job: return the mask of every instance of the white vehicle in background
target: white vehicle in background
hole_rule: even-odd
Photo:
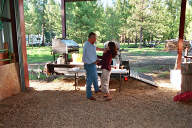
[[[192,40],[190,40],[190,45],[192,49]]]
[[[43,38],[43,36],[41,35],[26,35],[26,42],[27,46],[41,46]]]

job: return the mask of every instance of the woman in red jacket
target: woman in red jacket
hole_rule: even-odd
[[[103,56],[98,56],[98,58],[102,59],[100,63],[102,71],[101,80],[101,85],[102,91],[104,94],[104,98],[106,98],[106,100],[111,100],[112,98],[109,92],[109,83],[110,79],[111,69],[112,58],[114,58],[117,54],[117,50],[116,46],[114,42],[110,42],[109,41],[108,46],[105,50],[103,54]]]

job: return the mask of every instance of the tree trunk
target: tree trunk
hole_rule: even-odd
[[[140,31],[140,41],[139,48],[141,48],[141,46],[143,39],[143,28],[141,26]]]
[[[120,43],[124,42],[123,41],[123,35],[121,35],[120,38]]]
[[[101,42],[103,43],[103,47],[105,43],[105,41],[104,43],[103,37]]]
[[[38,37],[39,42],[38,46],[40,47],[41,46],[40,42],[42,41],[40,40],[39,39],[40,38],[39,35],[41,34],[38,34]]]
[[[65,39],[66,37],[66,1],[65,0],[61,0],[61,11],[62,25],[62,38]]]
[[[42,45],[40,46],[45,46],[44,33],[45,29],[44,31],[44,24],[42,24]]]
[[[143,45],[146,46],[146,42],[145,41],[147,40],[143,40]]]
[[[33,35],[32,37],[32,50],[33,48]]]
[[[150,33],[150,44],[152,41],[152,37]]]
[[[128,38],[128,47],[130,43],[130,38]]]
[[[30,35],[28,33],[28,47],[30,43]]]
[[[192,91],[192,83],[191,85],[192,81],[192,63],[185,63],[181,65],[182,80],[181,85],[181,92],[184,93],[182,92]]]
[[[141,24],[140,31],[140,41],[139,48],[141,48],[141,45],[143,41],[143,26]],[[144,0],[142,1],[142,5],[141,10],[142,8],[141,13],[144,8],[144,5],[145,1]],[[143,23],[144,19],[143,14],[142,12],[142,16],[140,20],[141,20],[141,23]]]
[[[82,41],[82,48],[83,46],[83,39]]]
[[[43,33],[42,37],[43,35],[42,40],[42,46],[45,46],[45,35]]]
[[[126,35],[124,35],[124,47],[125,45],[126,39]]]
[[[136,33],[135,44],[136,46],[137,44],[137,42],[138,38],[137,40],[138,36],[137,38],[137,31]]]

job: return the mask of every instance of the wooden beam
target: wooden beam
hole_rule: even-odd
[[[182,58],[183,44],[184,30],[185,24],[185,20],[186,6],[186,0],[182,0],[181,5],[180,21],[179,33],[178,48],[177,64],[176,70],[177,69],[181,70],[179,69],[181,69]]]
[[[65,39],[66,37],[66,0],[61,0],[61,10],[62,24],[62,38]]]
[[[19,1],[19,10],[20,16],[19,14],[20,18],[20,25],[21,37],[21,41],[22,45],[21,43],[22,48],[23,64],[24,68],[25,86],[28,87],[29,87],[29,75],[28,71],[27,56],[26,44],[25,29],[24,15],[24,11],[23,0],[19,0],[18,3]]]

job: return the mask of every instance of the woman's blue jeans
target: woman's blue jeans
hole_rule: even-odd
[[[98,82],[98,76],[97,71],[96,64],[85,64],[84,67],[86,71],[86,94],[87,98],[88,98],[92,97],[91,87],[92,83],[94,86],[95,92],[99,91]]]

